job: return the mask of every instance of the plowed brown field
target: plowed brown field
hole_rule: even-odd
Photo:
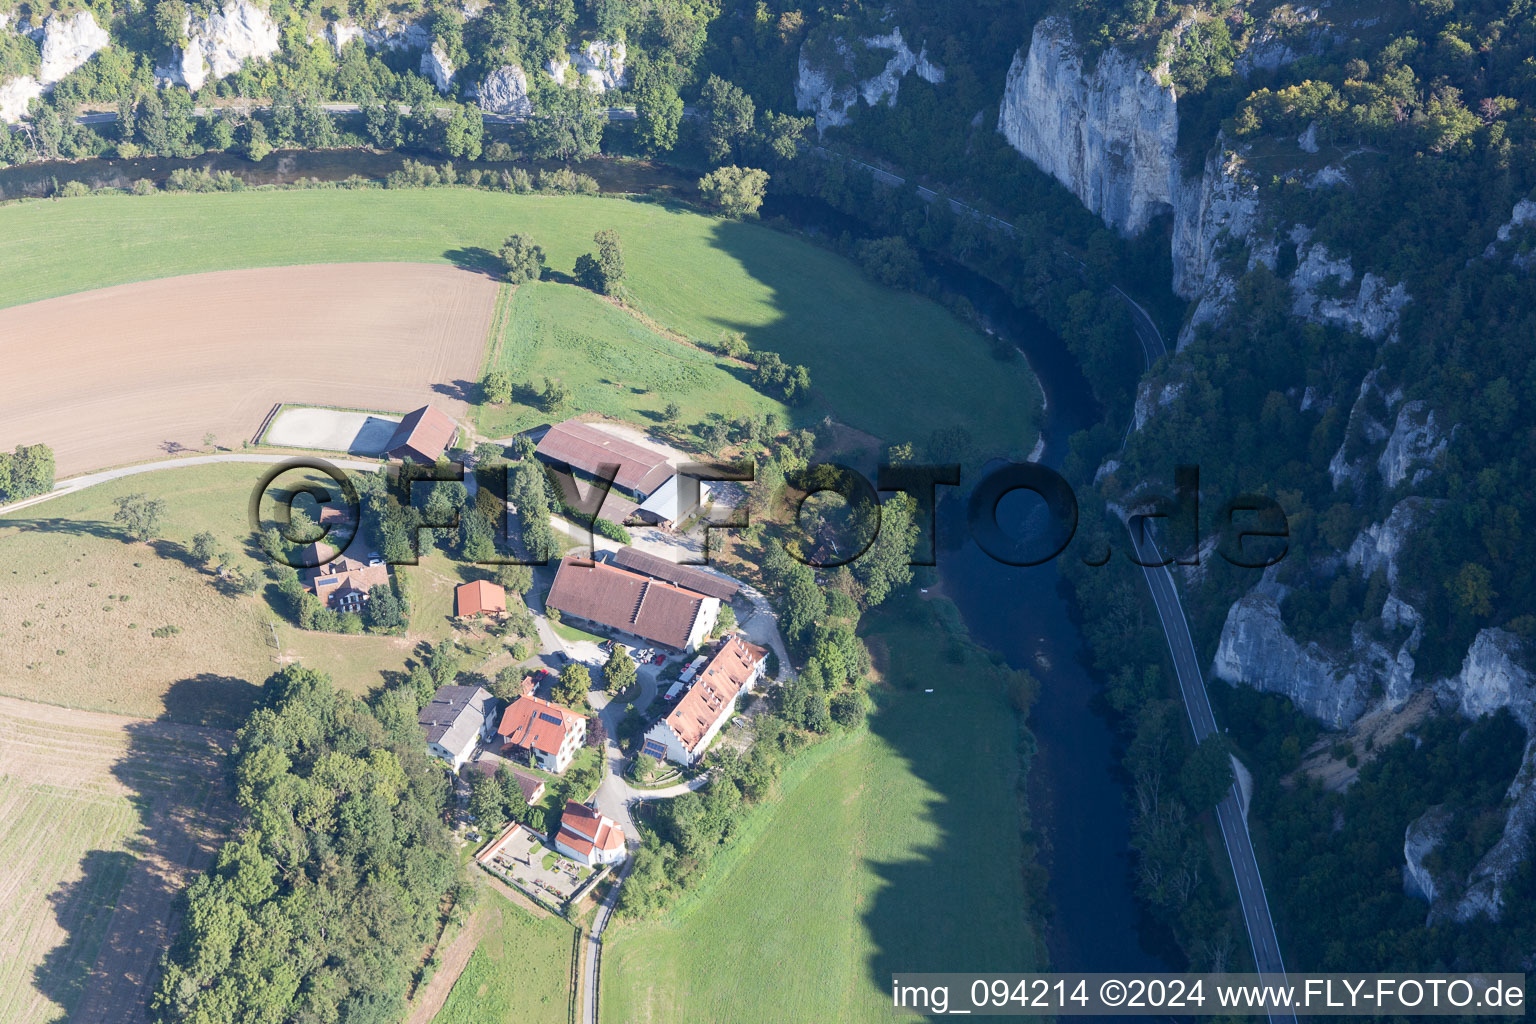
[[[430,402],[457,419],[466,412],[464,397],[478,377],[498,284],[484,275],[451,267],[402,263],[318,265],[218,272],[118,286],[0,310],[0,450],[43,441],[55,448],[59,478],[200,447],[207,432],[226,448],[251,438],[274,405],[284,402],[403,412]]]

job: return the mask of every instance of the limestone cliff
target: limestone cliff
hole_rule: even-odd
[[[622,88],[628,84],[626,69],[627,50],[623,41],[592,40],[583,45],[571,47],[564,56],[550,59],[544,69],[556,82],[571,87],[583,85],[592,92],[600,93]]]
[[[209,79],[218,80],[235,73],[249,60],[271,58],[279,51],[279,30],[267,13],[247,0],[227,0],[221,9],[205,17],[186,16],[183,32],[188,41],[186,46],[177,51],[171,65],[157,69],[157,76],[170,84],[184,85],[192,91],[200,89]]]
[[[475,91],[480,107],[485,111],[499,114],[524,115],[531,113],[532,107],[529,97],[526,75],[520,66],[508,65],[499,68],[488,75]]]
[[[929,59],[925,46],[915,52],[910,48],[898,27],[883,33],[861,37],[854,42],[838,37],[814,46],[810,39],[802,45],[798,58],[795,91],[797,109],[814,114],[818,134],[829,128],[849,124],[860,101],[871,107],[882,103],[893,107],[897,101],[902,78],[911,71],[927,82],[938,84],[944,81],[945,71]],[[859,49],[890,54],[881,70],[867,79],[859,80],[854,69]]]
[[[1017,53],[1008,73],[997,126],[1010,145],[1073,192],[1086,207],[1125,235],[1138,234],[1156,214],[1172,208],[1179,180],[1175,155],[1178,127],[1174,89],[1160,83],[1130,57],[1115,50],[1105,51],[1090,71],[1063,20],[1048,17],[1037,23],[1027,52]]]
[[[92,56],[109,45],[110,37],[107,31],[97,24],[91,12],[80,11],[69,17],[55,14],[49,16],[44,23],[41,47],[41,61],[38,80],[43,86],[49,86],[61,80],[83,64]]]
[[[1159,213],[1172,212],[1172,286],[1177,295],[1196,302],[1178,340],[1187,345],[1200,325],[1220,321],[1232,303],[1236,276],[1262,262],[1274,269],[1283,246],[1293,247],[1298,263],[1292,278],[1295,314],[1313,322],[1335,324],[1378,339],[1389,335],[1409,297],[1405,288],[1369,271],[1356,280],[1352,265],[1320,245],[1307,245],[1311,232],[1302,224],[1285,231],[1263,207],[1249,149],[1218,137],[1198,176],[1184,177],[1176,155],[1179,131],[1177,94],[1162,66],[1149,70],[1131,54],[1107,49],[1090,66],[1063,19],[1048,16],[1036,24],[1028,47],[1017,52],[1005,79],[997,128],[1015,150],[1064,185],[1109,226],[1126,235],[1138,235]],[[1315,11],[1294,25],[1265,37],[1283,48],[1263,58],[1262,67],[1296,58],[1292,44],[1312,48],[1325,38],[1314,34]],[[1345,186],[1349,173],[1340,165],[1308,173],[1308,187]],[[1305,136],[1297,144],[1297,157],[1318,147]]]

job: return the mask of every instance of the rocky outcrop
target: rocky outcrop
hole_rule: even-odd
[[[1357,535],[1346,555],[1346,563],[1360,570],[1362,576],[1369,577],[1379,569],[1384,570],[1390,588],[1396,588],[1399,569],[1399,558],[1409,538],[1440,502],[1414,496],[1399,501],[1384,522],[1367,526]]]
[[[81,66],[95,54],[109,45],[110,39],[108,32],[97,24],[91,12],[79,11],[69,18],[55,13],[44,22],[41,46],[41,60],[38,81],[45,87],[56,83]]]
[[[423,53],[419,67],[420,74],[432,82],[439,93],[446,94],[452,90],[456,71],[440,41],[434,41],[430,49]]]
[[[44,94],[45,88],[34,76],[21,76],[0,82],[0,122],[17,123],[26,116],[30,102]]]
[[[1016,54],[1006,80],[997,128],[1014,149],[1069,188],[1087,208],[1124,235],[1138,234],[1157,213],[1173,208],[1177,179],[1176,149],[1178,129],[1174,88],[1162,84],[1130,57],[1117,50],[1104,51],[1089,72],[1064,20],[1051,17],[1037,23],[1027,53]]]
[[[626,48],[624,43],[593,40],[581,46],[571,47],[564,58],[552,58],[546,65],[545,70],[556,82],[569,86],[583,85],[591,91],[599,93],[622,88],[627,85],[626,68]],[[574,80],[567,72],[571,70],[575,72]]]
[[[1531,673],[1522,666],[1523,645],[1517,637],[1502,629],[1481,629],[1469,648],[1460,673],[1444,682],[1442,686],[1464,716],[1474,718],[1507,708],[1529,732],[1536,726],[1536,690]]]
[[[508,65],[499,68],[486,77],[477,90],[478,101],[481,108],[487,112],[511,115],[528,115],[533,111],[529,97],[526,75],[520,66]]]
[[[1385,676],[1385,664],[1393,660],[1381,646],[1373,643],[1354,660],[1345,662],[1313,641],[1302,645],[1285,633],[1278,601],[1273,593],[1256,588],[1229,608],[1213,665],[1213,674],[1229,682],[1287,696],[1306,713],[1337,729],[1345,728],[1363,713],[1371,692],[1373,676]]]
[[[279,50],[279,30],[267,13],[247,0],[227,0],[221,10],[205,18],[194,18],[188,14],[183,32],[189,43],[177,53],[172,66],[157,69],[157,75],[168,83],[183,85],[193,91],[199,90],[209,79],[218,80],[235,73],[249,60],[272,58]]]
[[[1389,413],[1393,404],[1377,385],[1380,370],[1372,369],[1363,379],[1346,425],[1345,438],[1327,466],[1335,490],[1347,483],[1354,485],[1360,481],[1368,456],[1361,452],[1387,439],[1391,433],[1377,412],[1382,409]]]
[[[1151,381],[1143,381],[1138,390],[1134,406],[1134,416],[1135,428],[1138,432],[1156,412],[1173,404],[1188,389],[1188,384],[1182,381],[1163,384],[1160,388]]]
[[[1256,71],[1275,71],[1303,57],[1320,55],[1339,37],[1320,21],[1317,7],[1281,5],[1270,12],[1263,25],[1256,29],[1247,47],[1234,64],[1236,72],[1245,77]]]
[[[1527,229],[1536,226],[1536,200],[1527,198],[1517,202],[1513,208],[1509,220],[1497,229],[1495,240],[1489,243],[1483,254],[1485,259],[1494,259],[1511,240],[1530,233]],[[1512,264],[1521,270],[1528,270],[1536,265],[1536,253],[1525,251],[1515,253],[1511,259]]]
[[[1404,848],[1405,865],[1403,870],[1404,890],[1407,895],[1433,904],[1441,893],[1443,887],[1423,861],[1443,843],[1448,828],[1454,817],[1453,813],[1442,805],[1435,805],[1410,824],[1405,831]]]
[[[1255,230],[1259,209],[1257,184],[1247,172],[1241,152],[1227,147],[1221,137],[1207,159],[1200,180],[1182,186],[1173,227],[1173,291],[1184,299],[1206,298],[1202,305],[1224,308],[1230,297],[1230,282],[1221,265],[1219,251],[1233,243],[1243,244]]]
[[[1465,658],[1459,674],[1440,683],[1442,696],[1455,703],[1461,714],[1472,719],[1506,708],[1532,737],[1536,737],[1536,680],[1524,665],[1526,650],[1518,637],[1501,629],[1483,629],[1477,634]],[[1536,821],[1536,738],[1530,739],[1525,749],[1522,766],[1506,793],[1505,802],[1509,808],[1501,837],[1484,855],[1468,877],[1463,895],[1449,908],[1432,915],[1467,921],[1483,915],[1497,921],[1504,909],[1503,890],[1530,852]]]
[[[353,40],[360,39],[369,50],[426,50],[431,42],[430,34],[424,26],[416,22],[408,22],[392,15],[379,17],[372,27],[364,27],[350,20],[342,20],[330,23],[328,33],[333,45],[338,52]]]
[[[1482,915],[1497,921],[1504,911],[1504,889],[1531,852],[1533,831],[1536,827],[1536,738],[1526,745],[1521,769],[1504,796],[1509,808],[1502,836],[1481,859],[1469,876],[1465,892],[1455,906],[1452,916],[1462,923]]]
[[[893,107],[897,101],[901,79],[911,71],[927,82],[940,85],[945,79],[945,71],[930,60],[924,46],[914,53],[907,44],[899,27],[885,33],[861,38],[858,44],[867,50],[889,51],[890,55],[880,72],[864,80],[857,80],[855,69],[856,47],[843,38],[832,39],[829,53],[826,46],[816,47],[808,40],[801,48],[798,58],[795,91],[797,110],[813,113],[818,134],[831,127],[849,124],[859,100],[871,107],[881,103]]]
[[[0,123],[17,123],[26,116],[32,100],[52,91],[53,86],[110,44],[109,34],[99,26],[90,11],[80,11],[70,17],[52,14],[38,27],[28,21],[17,25],[16,32],[38,43],[40,51],[39,71],[36,75],[17,76],[0,82]],[[0,31],[4,31],[11,16],[7,14],[0,22]]]
[[[1400,409],[1391,434],[1378,461],[1378,469],[1385,484],[1389,489],[1397,487],[1412,475],[1412,483],[1417,484],[1430,474],[1431,468],[1444,453],[1449,445],[1450,437],[1442,432],[1437,422],[1435,412],[1422,401],[1415,400],[1405,403]]]
[[[1317,243],[1298,247],[1298,265],[1291,279],[1293,294],[1292,313],[1300,317],[1319,323],[1330,323],[1357,331],[1372,339],[1380,339],[1395,327],[1400,311],[1410,298],[1402,282],[1388,287],[1384,279],[1373,273],[1364,273],[1352,296],[1348,293],[1356,275],[1348,259],[1334,257],[1324,245]]]

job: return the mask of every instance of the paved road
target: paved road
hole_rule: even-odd
[[[101,471],[74,477],[58,482],[53,490],[31,498],[0,507],[0,515],[20,510],[67,495],[97,484],[138,474],[185,467],[221,463],[252,463],[273,465],[290,458],[301,457],[291,453],[254,454],[238,453],[225,453],[163,460]],[[334,458],[327,458],[328,463],[342,469],[360,471],[377,471],[382,463]]]
[[[76,123],[83,125],[111,124],[118,120],[117,110],[87,111],[75,117]],[[513,124],[528,120],[528,115],[517,115],[482,112],[482,119],[487,124]],[[361,106],[354,103],[321,103],[322,109],[334,114],[354,114],[360,112]],[[610,107],[606,112],[609,121],[633,120],[637,117],[634,107]],[[231,103],[226,108],[249,111],[270,109],[271,103]],[[211,107],[197,106],[191,111],[194,117],[205,117],[225,107]],[[401,112],[408,113],[410,109],[407,105],[400,104]]]
[[[1167,565],[1153,566],[1164,559],[1153,536],[1140,537],[1133,521],[1126,523],[1132,547],[1140,563],[1162,626],[1196,743],[1219,731],[1210,705],[1203,674],[1171,570]],[[1236,781],[1217,807],[1217,818],[1231,865],[1257,970],[1269,984],[1284,984],[1285,976],[1283,960]],[[1150,315],[1117,285],[1114,289],[1129,306],[1137,334],[1143,346],[1148,368],[1168,350]],[[1288,1010],[1276,1010],[1268,1014],[1272,1024],[1295,1024],[1295,1014]]]
[[[623,883],[633,866],[634,858],[629,858],[622,865],[614,885],[609,890],[595,916],[592,930],[588,935],[582,971],[582,981],[581,1020],[586,1024],[598,1024],[598,984],[602,942],[601,936],[607,925],[617,901]]]

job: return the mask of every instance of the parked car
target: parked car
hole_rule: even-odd
[[[665,664],[666,660],[666,654],[659,653],[655,655],[653,663],[658,666]]]

